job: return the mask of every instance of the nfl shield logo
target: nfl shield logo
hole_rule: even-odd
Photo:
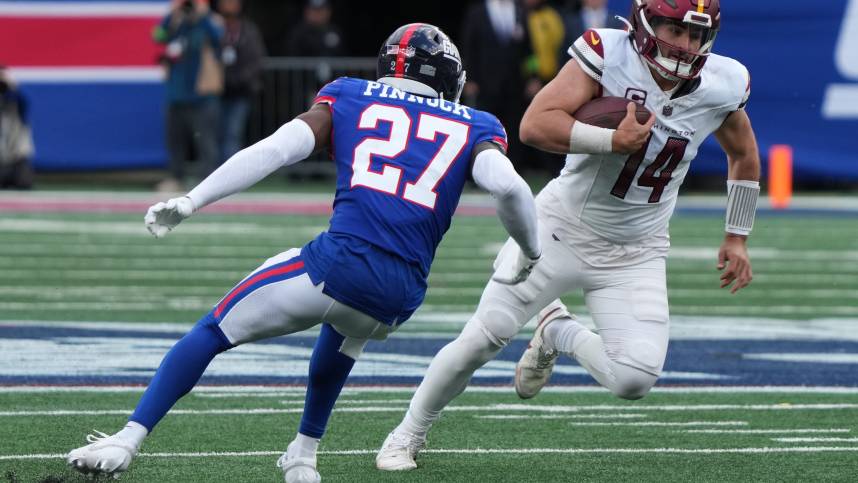
[[[671,116],[673,112],[673,106],[669,105],[667,105],[663,107],[662,114],[667,117]]]

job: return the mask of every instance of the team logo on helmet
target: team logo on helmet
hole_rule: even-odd
[[[379,78],[397,78],[415,81],[430,88],[446,100],[457,102],[465,80],[465,74],[458,49],[445,33],[433,25],[417,23],[403,26],[397,29],[383,44],[379,54],[377,73]]]

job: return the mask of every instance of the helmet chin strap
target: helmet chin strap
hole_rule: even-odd
[[[378,82],[388,85],[403,91],[422,96],[437,98],[443,97],[436,91],[427,85],[412,79],[391,77],[385,77],[378,79]]]
[[[659,53],[655,58],[655,62],[662,68],[655,67],[661,77],[671,81],[678,81],[683,79],[671,73],[676,71],[685,75],[689,74],[693,66],[677,61],[671,60]],[[671,63],[680,68],[674,69],[665,64],[665,60],[669,63]]]

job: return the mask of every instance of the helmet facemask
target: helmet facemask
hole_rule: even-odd
[[[637,28],[644,30],[635,37],[643,40],[643,45],[638,44],[638,49],[646,62],[664,78],[675,81],[693,79],[698,75],[711,51],[718,32],[713,26],[713,20],[709,14],[688,11],[682,20],[654,15],[648,19],[642,8],[638,8],[636,14]],[[681,42],[679,45],[672,42]],[[663,36],[657,36],[657,32]]]

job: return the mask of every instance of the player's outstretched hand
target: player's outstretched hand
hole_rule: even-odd
[[[173,198],[165,202],[160,202],[150,207],[147,212],[144,218],[144,223],[149,232],[157,238],[163,237],[184,219],[190,216],[194,211],[194,205],[190,198],[185,196],[178,198]]]
[[[541,255],[535,258],[531,258],[522,252],[518,245],[510,240],[505,247],[501,250],[495,263],[495,271],[491,279],[496,282],[507,285],[514,285],[525,281],[529,276],[541,258]]]
[[[730,292],[735,293],[739,290],[749,285],[752,279],[752,273],[751,264],[746,245],[745,238],[738,236],[733,236],[727,235],[719,250],[717,269],[722,272],[720,278],[720,287],[724,288],[733,283]]]
[[[626,115],[617,128],[612,137],[612,149],[613,153],[630,154],[636,152],[645,145],[651,133],[651,130],[655,123],[656,119],[655,114],[650,114],[650,118],[643,124],[638,123],[636,116],[637,105],[633,102],[629,102],[626,108],[627,110]]]

